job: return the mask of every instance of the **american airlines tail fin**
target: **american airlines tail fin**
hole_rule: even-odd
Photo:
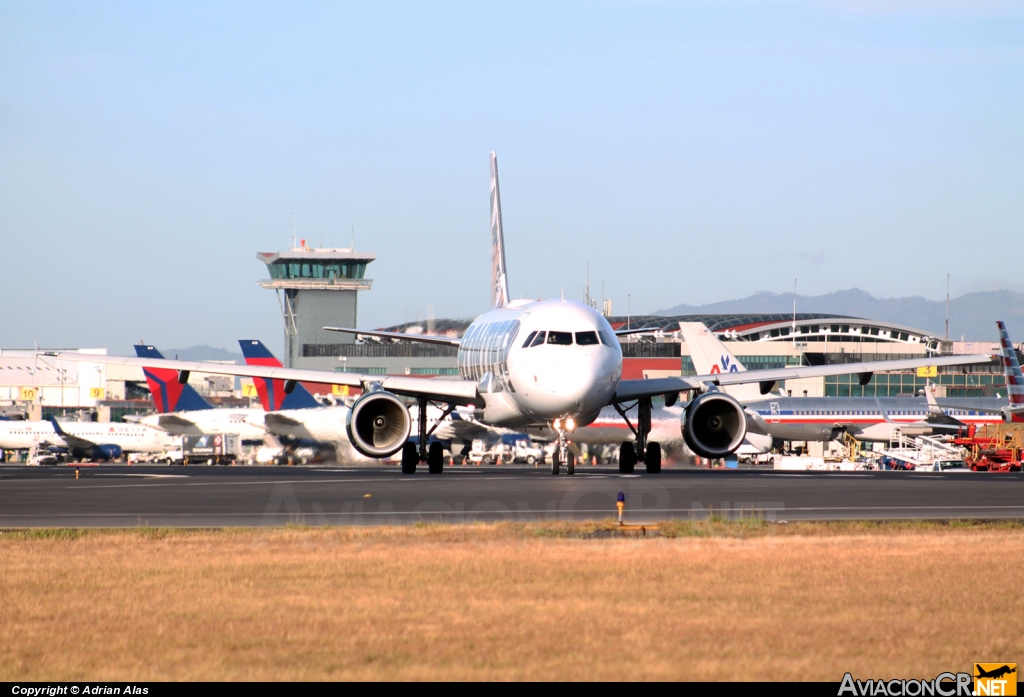
[[[1000,336],[1000,350],[1008,396],[1008,406],[1004,408],[1005,417],[1007,421],[1018,422],[1024,421],[1024,377],[1014,348],[1003,321],[996,321]]]
[[[509,296],[506,273],[505,253],[503,235],[503,227],[501,210],[496,151],[491,151],[490,158],[491,182],[490,188],[491,214],[491,246],[492,258],[491,281],[491,291],[493,307],[502,307],[508,304]]]
[[[714,334],[701,322],[679,322],[680,330],[689,350],[695,369],[699,375],[706,375],[727,372],[746,372],[745,368]],[[760,391],[759,384],[755,383],[732,385],[722,388],[728,394],[742,401],[764,398]]]
[[[275,411],[287,409],[297,409],[314,408],[322,406],[301,383],[295,383],[291,393],[286,391],[286,384],[284,380],[278,379],[254,377],[253,381],[262,404],[265,411]],[[282,366],[281,362],[258,340],[238,340],[247,365],[278,367]]]
[[[180,411],[198,411],[214,408],[194,388],[187,384],[178,383],[178,372],[172,369],[144,368],[144,372],[154,405],[158,413],[168,413]],[[163,355],[152,345],[135,345],[135,349],[138,357],[142,358],[163,359]]]

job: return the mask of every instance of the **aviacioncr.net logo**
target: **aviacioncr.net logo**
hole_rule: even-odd
[[[863,681],[854,679],[848,671],[844,676],[837,696],[850,695],[856,697],[873,697],[877,696],[900,697],[973,697],[971,685],[972,677],[970,673],[942,672],[932,680],[906,679],[883,680],[877,679]]]

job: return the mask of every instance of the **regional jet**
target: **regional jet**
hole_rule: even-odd
[[[697,394],[684,408],[681,423],[684,440],[695,454],[709,458],[722,458],[738,450],[747,432],[744,406],[721,388],[749,382],[770,386],[783,379],[910,369],[927,366],[965,365],[989,362],[989,356],[955,356],[632,380],[622,380],[622,352],[616,336],[645,330],[615,331],[597,310],[573,300],[511,300],[508,287],[496,154],[491,153],[491,309],[474,320],[461,339],[334,327],[324,328],[333,331],[456,346],[461,379],[426,379],[259,366],[239,366],[187,361],[146,362],[185,375],[190,371],[344,385],[363,389],[363,394],[352,404],[345,427],[352,446],[368,457],[384,458],[401,451],[402,472],[412,474],[424,460],[430,473],[443,472],[443,445],[429,440],[427,405],[437,404],[446,415],[461,405],[474,407],[482,424],[514,429],[547,424],[557,436],[557,447],[552,458],[552,474],[574,473],[575,457],[568,447],[569,436],[579,427],[592,423],[606,406],[613,406],[623,417],[635,437],[620,444],[620,472],[630,472],[641,461],[649,474],[661,471],[662,449],[659,442],[649,440],[653,398],[662,396],[671,408],[683,391]],[[83,360],[125,365],[142,365],[142,359],[55,353],[63,360]],[[410,439],[414,421],[403,397],[418,403],[417,437]],[[635,425],[626,415],[636,407]]]

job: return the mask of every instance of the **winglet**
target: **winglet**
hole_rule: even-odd
[[[491,211],[491,248],[492,258],[491,281],[491,291],[493,307],[503,307],[509,303],[509,295],[507,282],[502,217],[501,211],[496,152],[492,151],[490,155],[491,182],[490,189]]]

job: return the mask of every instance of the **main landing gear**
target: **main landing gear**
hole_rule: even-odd
[[[438,442],[429,443],[429,437],[440,424],[455,408],[456,404],[450,404],[446,406],[443,413],[428,431],[427,426],[427,409],[429,400],[422,396],[418,401],[418,445],[411,440],[407,441],[402,449],[401,468],[403,474],[415,474],[419,462],[426,462],[430,474],[439,474],[443,472],[443,445]]]
[[[573,430],[574,426],[573,420],[570,416],[563,421],[557,418],[552,424],[552,428],[558,435],[556,448],[552,456],[552,468],[551,473],[558,476],[561,463],[565,462],[567,475],[573,475],[575,467],[575,454],[568,448],[567,433]]]
[[[644,462],[648,474],[660,473],[662,458],[661,444],[656,442],[648,443],[647,438],[651,430],[651,421],[652,401],[649,396],[638,400],[635,405],[638,410],[636,428],[630,421],[627,413],[633,406],[623,408],[619,403],[613,406],[623,418],[635,437],[635,444],[627,441],[620,444],[619,465],[620,473],[627,474],[633,473],[635,466],[638,462]]]

